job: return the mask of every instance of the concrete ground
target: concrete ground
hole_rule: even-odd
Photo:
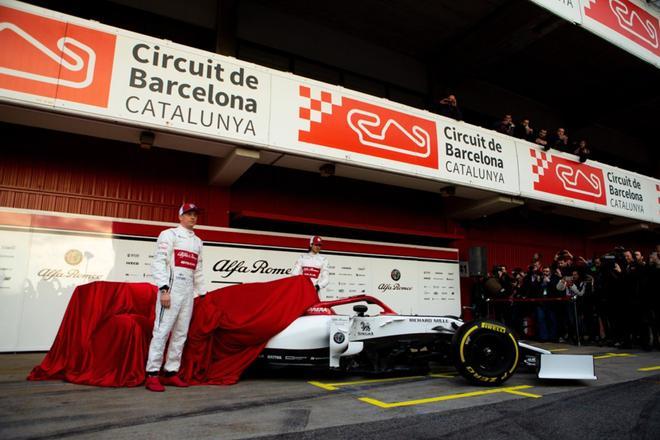
[[[560,354],[594,354],[598,381],[540,381],[532,373],[519,372],[501,387],[487,388],[471,386],[450,367],[438,366],[429,375],[385,378],[330,375],[326,373],[297,371],[276,372],[250,376],[233,386],[200,386],[183,389],[170,388],[164,393],[151,393],[142,388],[103,388],[70,384],[59,381],[29,382],[24,379],[32,368],[40,362],[45,353],[0,354],[0,438],[5,440],[43,438],[144,439],[216,438],[233,439],[273,436],[277,438],[346,438],[359,433],[359,438],[437,438],[433,433],[445,432],[444,437],[471,431],[475,437],[481,428],[474,426],[475,414],[496,424],[501,418],[501,408],[508,407],[514,413],[558,405],[552,413],[559,413],[567,407],[564,402],[582,405],[569,414],[583,414],[575,422],[577,427],[589,418],[607,413],[593,402],[586,406],[596,412],[584,415],[586,395],[596,402],[608,401],[621,405],[633,389],[639,393],[638,401],[626,401],[633,407],[640,406],[639,411],[626,410],[629,419],[616,422],[616,428],[643,433],[637,438],[660,438],[660,425],[641,419],[660,420],[660,353],[587,346],[579,347],[562,344],[537,344]],[[517,437],[521,434],[506,424],[492,433]],[[527,430],[522,437],[545,438],[542,423],[537,434]],[[464,421],[453,420],[463,414]],[[643,405],[647,400],[658,405]],[[613,424],[615,419],[611,416],[606,419]]]

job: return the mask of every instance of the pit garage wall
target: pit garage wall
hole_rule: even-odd
[[[44,350],[50,347],[75,287],[94,281],[151,282],[151,266],[156,237],[164,228],[177,225],[173,223],[126,221],[112,218],[5,209],[0,208],[0,336],[0,351],[21,351]],[[321,300],[332,300],[358,295],[370,294],[384,301],[400,314],[455,315],[461,313],[457,249],[384,244],[327,237],[324,241],[324,253],[327,257],[330,282],[319,293]],[[199,226],[196,232],[204,242],[203,262],[204,288],[210,292],[234,284],[269,281],[289,276],[297,256],[307,248],[308,237],[292,235]],[[351,313],[350,306],[339,313]]]

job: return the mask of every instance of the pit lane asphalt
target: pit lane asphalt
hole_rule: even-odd
[[[538,344],[563,354],[595,354],[598,380],[586,382],[558,381],[539,381],[532,373],[519,372],[503,386],[518,389],[522,394],[503,392],[479,394],[488,388],[471,386],[459,376],[445,377],[454,373],[451,368],[441,367],[433,370],[440,375],[370,382],[374,377],[339,376],[300,372],[278,372],[250,377],[231,387],[204,386],[181,389],[170,388],[164,393],[151,393],[141,388],[102,388],[69,384],[58,381],[28,382],[23,380],[32,367],[40,362],[44,354],[0,354],[0,439],[62,438],[127,439],[202,439],[275,438],[279,439],[322,438],[393,439],[402,438],[578,438],[582,440],[594,438],[660,438],[660,368],[660,352],[548,344]],[[358,400],[366,397],[384,402],[431,402],[386,409]],[[308,383],[315,381],[323,384],[340,383],[331,391]],[[459,397],[447,400],[443,396]]]

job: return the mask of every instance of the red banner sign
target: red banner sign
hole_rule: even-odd
[[[660,23],[659,19],[640,7],[627,0],[589,0],[584,9],[586,15],[596,21],[604,25],[630,40],[647,49],[653,53],[660,56],[660,46],[659,41],[660,27]]]
[[[530,148],[530,154],[533,158],[532,169],[534,176],[534,189],[556,195],[606,205],[606,198],[604,176],[601,169]]]
[[[6,7],[0,5],[0,88],[52,98],[103,107],[107,107],[112,73],[116,37],[114,35]]]
[[[432,168],[438,168],[437,134],[435,122],[424,118],[378,106],[351,98],[338,96],[337,92],[318,91],[302,84],[299,88],[299,94],[305,103],[299,108],[299,116],[305,127],[299,131],[299,140],[305,142],[386,159]]]

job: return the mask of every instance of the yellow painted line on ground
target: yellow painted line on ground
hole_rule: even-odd
[[[617,357],[635,357],[637,356],[632,354],[626,353],[607,353],[607,354],[599,356],[594,356],[594,359],[603,359]]]
[[[383,402],[379,400],[367,397],[359,398],[360,401],[385,409],[425,404],[464,398],[480,396],[494,394],[502,392],[523,395],[529,393],[520,393],[519,390],[531,388],[533,386],[525,385],[520,386],[499,388],[486,390],[440,396],[429,398],[397,402]],[[529,397],[542,397],[535,395],[529,394]]]
[[[504,390],[503,392],[520,396],[532,398],[540,398],[543,396],[541,395],[535,394],[514,390]]]
[[[552,353],[556,352],[567,351],[570,349],[566,348],[558,348],[556,349],[551,349],[548,351],[554,352]]]
[[[649,367],[639,368],[638,371],[653,371],[660,370],[660,366],[653,366]]]
[[[310,381],[307,383],[329,391],[335,391],[344,386],[362,385],[376,383],[383,383],[401,381],[429,378],[452,378],[457,376],[457,374],[441,373],[436,373],[423,376],[409,376],[390,378],[365,380],[331,383],[324,383],[317,381]]]
[[[375,383],[382,383],[398,381],[412,380],[419,379],[427,377],[428,376],[408,376],[406,377],[402,377],[381,379],[365,380],[354,381],[334,383],[323,383],[316,381],[309,381],[308,383],[315,386],[325,389],[329,391],[334,391],[339,389],[339,387],[344,386],[359,385]]]

